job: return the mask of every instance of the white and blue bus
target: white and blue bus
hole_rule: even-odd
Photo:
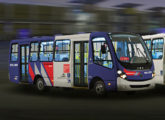
[[[35,85],[38,90],[42,91],[48,86],[56,87],[73,88],[85,88],[94,90],[98,95],[103,95],[107,91],[131,91],[144,90],[154,88],[155,85],[153,77],[154,77],[154,66],[147,47],[141,37],[138,34],[122,33],[93,32],[91,33],[78,34],[70,35],[60,35],[53,37],[55,38],[50,37],[32,38],[28,39],[12,40],[10,44],[9,65],[9,74],[11,82],[20,83],[26,83]]]
[[[164,48],[165,44],[164,43],[165,37],[165,33],[158,33],[160,34],[146,35],[142,36],[151,54],[155,67],[155,71],[156,77],[155,76],[156,82],[155,80],[156,84],[165,84],[165,59],[164,54],[165,54],[164,50],[165,46]]]

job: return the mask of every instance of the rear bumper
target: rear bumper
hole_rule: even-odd
[[[145,81],[137,81],[139,82],[133,81],[128,81],[119,77],[117,79],[117,90],[120,91],[135,91],[144,90],[151,89],[155,87],[155,83],[154,79],[149,80]]]

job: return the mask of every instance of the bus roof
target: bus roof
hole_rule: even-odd
[[[91,34],[95,35],[100,34],[116,34],[118,33],[103,32],[92,32],[90,33],[81,33],[68,35],[58,34],[54,36],[38,36],[30,38],[25,38],[12,40],[11,43],[15,43],[15,42],[19,43],[22,42],[20,43],[25,42],[40,41],[52,40],[65,39],[70,39],[74,41],[85,41],[89,40]],[[131,34],[129,33],[121,32],[123,33],[119,33],[122,34]]]
[[[55,40],[62,39],[70,39],[74,41],[80,41],[81,39],[81,41],[85,40],[89,40],[90,34],[91,33],[82,33],[84,34],[80,34],[66,35],[60,35],[55,37]]]
[[[165,37],[165,33],[158,33],[160,34],[147,35],[142,36],[143,39],[151,39],[158,38]]]
[[[30,42],[35,41],[48,40],[54,40],[54,37],[52,36],[36,36],[38,37],[25,38],[12,40],[11,43],[16,43],[14,42],[20,43],[21,42],[25,42],[29,41]]]

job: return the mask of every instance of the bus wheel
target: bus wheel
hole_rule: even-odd
[[[104,82],[102,81],[96,81],[94,86],[94,90],[96,94],[96,95],[101,96],[105,96],[106,95],[106,91]]]
[[[45,89],[44,82],[42,78],[38,78],[36,82],[36,89],[39,91],[44,91]]]

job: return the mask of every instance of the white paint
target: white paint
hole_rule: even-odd
[[[74,82],[73,80],[74,76],[73,71],[74,57],[73,59],[74,53],[73,54],[74,50],[74,41],[89,41],[90,35],[90,33],[86,33],[84,34],[67,35],[63,35],[57,36],[56,35],[55,40],[61,40],[65,39],[63,40],[67,39],[71,40],[70,57],[70,61],[68,62],[53,62],[53,68],[54,74],[53,72],[54,78],[54,86],[63,87],[74,87]],[[71,79],[67,78],[67,74],[65,73],[63,73],[63,65],[66,64],[70,64],[70,78]],[[67,81],[70,80],[69,82]],[[64,78],[63,76],[64,74]]]
[[[18,67],[18,64],[10,64],[10,67]]]
[[[164,73],[165,69],[165,64],[163,64],[164,58],[165,60],[164,54],[165,56],[165,33],[159,33],[161,34],[147,35],[141,37],[145,40],[146,38],[146,40],[149,39],[151,40],[151,44],[152,42],[152,40],[157,38],[163,38],[164,40],[163,55],[162,59],[153,59],[154,64],[155,68],[155,74],[156,72],[155,80],[156,84],[164,84],[165,82],[164,78],[165,72]],[[163,75],[159,74],[162,72],[160,71],[163,71]]]
[[[144,74],[151,74],[153,72],[151,71],[145,71]]]
[[[165,64],[164,66],[163,62],[165,58],[164,56],[165,52],[164,53],[165,47],[165,33],[159,33],[161,34],[147,35],[141,37],[145,40],[146,38],[146,40],[149,39],[151,40],[151,44],[152,42],[152,40],[157,38],[163,38],[164,40],[163,55],[162,59],[153,59],[154,64],[155,68],[155,72],[156,74],[155,78],[156,80],[156,84],[164,84],[164,77],[165,71],[164,73],[165,68]],[[163,75],[160,74],[160,71],[163,71]]]
[[[144,81],[137,81],[139,82],[133,81],[128,81],[119,77],[117,79],[117,87],[118,91],[135,91],[142,90],[153,89],[155,86],[155,78],[154,78],[150,80]],[[146,84],[150,84],[150,86],[141,88],[131,88],[130,85],[148,85]]]
[[[40,73],[36,64],[37,63],[34,64],[35,68],[35,75],[40,75]]]
[[[52,86],[50,81],[47,75],[45,70],[44,69],[43,65],[41,63],[41,73],[47,87],[48,86]]]

